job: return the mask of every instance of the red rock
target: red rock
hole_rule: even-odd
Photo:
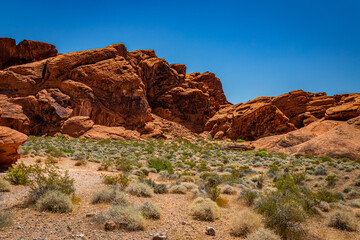
[[[94,125],[90,130],[84,133],[81,137],[83,138],[102,139],[127,140],[140,140],[140,136],[139,132],[130,130],[126,130],[124,127],[109,127],[97,125]]]
[[[2,69],[14,65],[28,63],[45,59],[52,57],[57,55],[57,50],[55,46],[51,44],[43,42],[27,40],[24,40],[17,45],[15,40],[10,38],[0,38],[0,69]]]
[[[69,118],[65,121],[61,129],[61,133],[68,135],[72,137],[78,137],[82,135],[91,128],[93,127],[94,123],[88,116],[77,116]]]
[[[17,151],[18,147],[24,143],[27,139],[27,135],[21,133],[17,131],[7,127],[0,126],[0,167],[7,167],[12,166],[10,165],[14,163],[20,158],[20,154]]]

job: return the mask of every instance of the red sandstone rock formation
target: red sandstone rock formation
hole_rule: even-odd
[[[0,167],[8,167],[12,164],[16,162],[16,160],[20,158],[20,154],[17,151],[18,147],[22,144],[27,140],[27,135],[24,134],[14,130],[7,127],[0,126]]]
[[[45,43],[25,40],[17,45],[13,39],[0,38],[0,72],[0,125],[10,127],[26,134],[43,135],[54,135],[59,132],[75,137],[130,139],[153,137],[159,138],[180,137],[192,138],[197,132],[203,136],[212,136],[217,139],[238,139],[253,140],[268,136],[280,135],[290,132],[298,139],[313,139],[304,131],[299,131],[321,119],[343,121],[360,116],[360,93],[328,96],[324,93],[310,93],[300,90],[295,91],[276,97],[260,97],[243,104],[233,105],[227,102],[220,80],[212,73],[186,73],[186,66],[182,64],[170,64],[158,57],[153,50],[140,50],[128,52],[124,44],[116,44],[103,48],[62,54],[58,55],[55,46]],[[283,139],[281,144],[289,144]],[[290,133],[286,138],[292,138]]]

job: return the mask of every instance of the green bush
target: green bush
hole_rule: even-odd
[[[129,159],[117,159],[115,163],[118,170],[125,172],[129,172],[131,170],[134,163]]]
[[[60,168],[52,164],[45,164],[43,167],[39,164],[35,164],[30,166],[28,171],[29,179],[29,185],[31,189],[31,198],[34,200],[38,199],[41,195],[48,191],[54,190],[59,191],[67,195],[71,195],[75,193],[74,184],[74,179],[70,178],[68,171],[63,172]]]
[[[327,176],[325,180],[327,181],[329,187],[330,186],[335,186],[335,185],[338,180],[338,178],[335,173],[331,173],[328,175]]]
[[[153,168],[157,170],[157,172],[164,170],[168,171],[169,174],[173,174],[174,172],[172,165],[172,164],[169,160],[160,158],[154,158],[150,160],[149,159],[148,164],[149,168]]]
[[[154,193],[157,194],[163,194],[168,193],[168,190],[166,184],[156,184],[153,189],[154,189]]]
[[[239,195],[238,194],[237,200],[243,200],[246,205],[248,206],[252,206],[253,205],[255,201],[258,196],[258,193],[255,191],[248,189],[243,189]]]
[[[27,185],[29,182],[29,175],[28,177],[29,170],[27,166],[22,162],[19,162],[15,168],[11,168],[10,166],[9,170],[6,173],[5,180],[6,180],[15,185]]]
[[[37,208],[41,211],[49,211],[53,212],[62,213],[71,212],[73,209],[73,205],[69,196],[60,191],[54,190],[48,190],[50,191],[46,191],[37,201],[36,204]]]
[[[340,198],[339,194],[335,193],[333,193],[324,189],[322,189],[315,193],[316,200],[317,198],[320,201],[324,201],[329,203],[334,202],[336,202],[340,200]]]
[[[220,194],[220,190],[218,186],[219,186],[220,183],[218,179],[213,177],[211,177],[207,179],[207,182],[205,186],[205,190],[208,194],[210,196],[211,200],[215,201],[219,198]]]
[[[149,201],[145,201],[140,207],[140,210],[143,216],[147,219],[160,219],[161,213],[160,209],[154,204],[153,203]]]
[[[264,158],[266,157],[270,157],[273,155],[270,153],[265,149],[260,149],[255,152],[255,156],[264,157]]]
[[[105,184],[110,185],[115,185],[119,184],[123,190],[124,189],[128,186],[128,185],[130,181],[128,177],[125,175],[120,173],[120,174],[112,176],[107,175],[103,175],[103,179]]]

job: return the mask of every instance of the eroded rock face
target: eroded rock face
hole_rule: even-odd
[[[0,125],[7,126],[29,135],[53,135],[60,133],[75,137],[129,139],[183,137],[191,139],[196,134],[203,136],[211,136],[217,139],[237,139],[254,140],[264,137],[283,134],[312,125],[322,119],[344,121],[360,115],[360,94],[348,94],[328,96],[324,93],[311,93],[300,90],[293,91],[277,97],[260,97],[243,104],[232,105],[226,99],[221,82],[213,73],[187,73],[185,64],[170,64],[156,55],[154,50],[139,50],[128,52],[124,44],[114,44],[104,48],[59,54],[53,45],[40,42],[25,40],[16,45],[14,39],[0,38],[0,93]],[[309,139],[308,135],[297,137],[294,131],[294,136],[288,135],[287,139]],[[288,144],[284,139],[282,144]]]
[[[10,165],[14,163],[20,158],[20,154],[17,151],[18,147],[24,143],[27,139],[27,135],[24,134],[7,127],[0,126],[0,167],[7,167],[12,166]]]
[[[52,135],[58,132],[69,134],[70,124],[74,124],[74,128],[82,127],[73,117],[80,116],[87,117],[96,125],[112,127],[121,127],[128,130],[137,131],[147,136],[156,136],[160,134],[157,128],[149,130],[147,123],[154,120],[152,112],[167,120],[178,122],[195,131],[199,132],[203,131],[204,123],[220,109],[221,105],[228,103],[222,89],[221,81],[213,73],[196,74],[186,74],[186,66],[182,64],[168,64],[164,59],[158,58],[153,50],[140,50],[128,52],[124,44],[114,44],[104,48],[75,52],[53,56],[53,48],[49,46],[44,46],[37,42],[25,41],[14,47],[18,50],[16,55],[11,48],[15,41],[5,40],[3,46],[9,48],[4,59],[14,56],[36,62],[12,66],[0,71],[0,123],[14,128],[27,134],[42,135]],[[46,51],[49,58],[39,61],[35,61],[46,57]]]
[[[0,38],[0,69],[2,69],[14,65],[22,64],[42,60],[51,57],[56,56],[58,52],[55,46],[51,44],[43,42],[27,40],[24,40],[17,45],[15,40],[10,38]]]
[[[322,118],[344,121],[360,115],[360,95],[359,93],[328,96],[324,93],[311,93],[300,90],[298,90],[276,97],[259,97],[244,104],[240,104],[228,106],[221,109],[210,119],[206,122],[206,130],[210,131],[211,135],[214,136],[219,132],[224,132],[223,138],[253,140],[263,137],[287,133],[305,126],[317,121]]]

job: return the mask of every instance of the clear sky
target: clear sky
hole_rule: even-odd
[[[274,96],[297,89],[314,92],[326,91],[329,95],[347,92],[360,92],[360,0],[289,0],[205,1],[148,1],[105,1],[71,1],[65,0],[57,1],[1,0],[0,29],[0,37],[12,37],[19,41],[26,39],[45,41],[56,45],[60,53],[102,47],[118,42],[125,43],[129,50],[144,49],[155,49],[158,56],[164,58],[170,63],[186,63],[189,72],[213,72],[221,79],[225,93],[229,101],[233,103],[243,102],[259,96]]]

